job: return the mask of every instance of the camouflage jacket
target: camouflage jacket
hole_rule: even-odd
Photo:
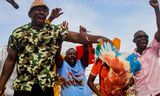
[[[17,62],[17,76],[13,84],[13,86],[14,90],[27,91],[31,91],[34,83],[39,83],[40,86],[44,91],[46,87],[52,87],[53,83],[54,83],[53,72],[53,64],[55,64],[55,55],[57,51],[58,47],[59,49],[58,42],[59,40],[62,41],[65,39],[66,35],[68,32],[68,30],[64,28],[59,25],[49,25],[51,26],[46,25],[39,31],[37,31],[32,27],[31,26],[30,22],[29,24],[24,25],[14,30],[9,39],[8,46],[8,48],[11,48],[17,52],[18,54],[16,62]]]

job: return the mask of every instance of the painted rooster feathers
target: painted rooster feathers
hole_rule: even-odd
[[[128,56],[127,57],[120,53],[114,50],[114,48],[112,44],[104,42],[103,44],[98,44],[95,51],[96,51],[96,55],[104,62],[110,67],[109,74],[108,72],[108,77],[105,78],[105,81],[106,91],[109,92],[113,93],[122,88],[128,83],[133,74],[134,74],[141,69],[141,65],[139,61],[137,59],[137,55],[134,54],[134,53]]]

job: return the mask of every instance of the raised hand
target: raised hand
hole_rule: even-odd
[[[159,5],[158,0],[150,0],[149,2],[152,7],[155,8],[159,8]]]
[[[61,8],[55,8],[54,10],[53,8],[51,14],[49,18],[52,20],[58,17],[63,14],[63,13]]]
[[[61,25],[62,28],[67,29],[68,29],[68,22],[64,21]]]
[[[60,12],[63,10],[60,8],[55,8],[54,10],[53,8],[51,14],[48,19],[45,20],[46,25],[47,24],[51,24],[52,21],[56,18],[63,14],[63,12]]]
[[[80,25],[79,30],[80,33],[82,33],[86,34],[87,32],[86,28],[85,27]]]

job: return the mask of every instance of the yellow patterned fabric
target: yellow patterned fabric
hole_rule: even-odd
[[[14,30],[9,40],[8,47],[14,50],[18,53],[17,61],[17,75],[16,79],[13,84],[14,90],[20,90],[27,91],[31,91],[33,84],[38,82],[40,86],[44,91],[46,87],[53,87],[54,80],[53,71],[53,67],[55,63],[55,55],[59,47],[58,42],[59,40],[63,41],[65,38],[68,31],[69,30],[65,29],[59,25],[55,25],[45,26],[40,30],[38,31],[33,28],[30,23],[29,23]]]

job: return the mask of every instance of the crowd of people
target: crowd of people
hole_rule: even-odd
[[[140,70],[137,71],[132,74],[133,75],[126,84],[122,84],[116,83],[120,85],[113,84],[112,86],[120,86],[122,87],[113,92],[111,88],[107,87],[109,78],[111,78],[110,73],[111,69],[116,74],[117,80],[121,80],[118,78],[123,78],[122,72],[124,71],[120,70],[116,71],[117,68],[113,67],[109,62],[105,62],[101,57],[97,57],[90,73],[88,80],[86,79],[85,74],[85,70],[88,65],[89,57],[89,51],[88,49],[91,44],[96,43],[108,42],[113,45],[113,41],[106,37],[97,35],[91,35],[87,33],[87,28],[80,26],[79,32],[68,31],[68,24],[65,20],[62,24],[56,25],[50,23],[56,18],[63,14],[62,9],[58,8],[53,9],[48,19],[49,9],[47,5],[41,0],[35,0],[32,4],[28,14],[31,20],[31,22],[15,29],[10,36],[8,41],[7,50],[8,54],[3,67],[0,78],[0,96],[4,96],[5,86],[11,75],[16,65],[16,73],[17,75],[13,83],[13,87],[14,91],[13,96],[55,96],[54,87],[56,81],[61,87],[60,96],[92,96],[92,91],[99,96],[127,96],[129,88],[134,85],[135,93],[131,95],[140,96],[160,96],[160,66],[158,63],[158,54],[160,46],[160,16],[159,5],[158,0],[150,0],[149,3],[153,8],[155,12],[157,27],[157,31],[154,36],[153,40],[148,46],[148,40],[149,36],[142,30],[136,32],[133,37],[133,43],[135,43],[136,47],[133,53],[136,61],[138,61],[141,66]],[[81,58],[77,59],[77,50],[71,48],[66,51],[65,57],[61,56],[61,49],[63,41],[66,41],[74,43],[78,43],[83,45],[83,54]],[[95,78],[99,75],[99,84],[100,88],[97,88],[94,82]]]

